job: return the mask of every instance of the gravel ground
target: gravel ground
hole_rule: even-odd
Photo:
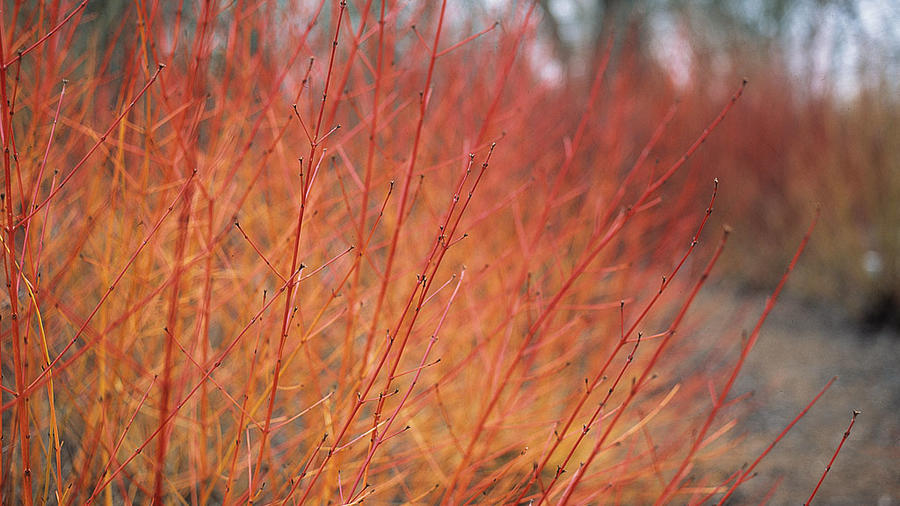
[[[758,476],[740,487],[730,504],[757,504],[778,480],[783,479],[768,504],[803,504],[819,479],[849,423],[853,409],[861,411],[848,439],[814,499],[813,504],[853,505],[866,504],[884,506],[900,503],[900,334],[891,330],[864,331],[844,318],[840,312],[791,300],[788,293],[771,313],[734,389],[735,394],[753,390],[753,412],[742,420],[739,430],[747,437],[726,459],[732,472],[744,462],[752,461],[803,408],[833,375],[839,378],[819,401],[757,467]],[[743,328],[751,329],[765,302],[763,297],[741,297],[713,292],[714,301],[725,314],[749,303],[751,320]]]

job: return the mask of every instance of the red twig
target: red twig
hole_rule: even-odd
[[[819,208],[813,219],[784,274],[768,299],[767,303],[755,326],[742,349],[740,357],[733,368],[730,376],[721,391],[703,425],[697,434],[690,449],[672,478],[657,500],[656,504],[663,504],[669,499],[681,482],[691,461],[701,445],[716,416],[723,406],[749,354],[759,337],[762,326],[773,308],[790,275],[796,266],[802,253],[808,243],[819,217]]]
[[[67,176],[63,178],[58,186],[38,205],[33,205],[31,211],[15,225],[17,227],[26,222],[51,200],[81,168],[85,165],[88,160],[99,147],[105,143],[106,139],[109,135],[131,111],[137,103],[159,76],[165,65],[160,63],[153,75],[110,125],[82,158],[73,168]]]
[[[11,65],[21,59],[26,54],[30,52],[43,43],[57,32],[75,16],[80,10],[84,9],[88,2],[88,0],[82,0],[82,2],[77,6],[61,21],[37,41],[25,49],[20,51],[16,56],[11,59],[2,66],[2,70],[4,71]]]
[[[809,497],[804,504],[804,506],[808,506],[818,491],[826,476],[832,467],[843,445],[848,438],[857,417],[861,412],[853,409],[851,421],[846,430],[843,434],[842,438],[818,482]]]
[[[757,465],[809,410],[830,387],[837,378],[836,376],[831,378],[815,397],[806,406],[784,429],[772,442],[757,458],[754,462],[741,472],[736,480],[717,504],[722,505],[730,497],[737,487],[747,480]]]

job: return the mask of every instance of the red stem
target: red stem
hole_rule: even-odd
[[[852,410],[852,417],[849,425],[843,434],[842,438],[830,460],[816,486],[809,497],[804,504],[804,506],[809,506],[812,500],[815,496],[824,480],[834,463],[843,445],[848,438],[857,417],[861,412],[857,410]]]
[[[665,336],[648,362],[642,374],[630,389],[628,396],[622,404],[618,407],[615,415],[606,428],[603,434],[597,441],[592,452],[576,473],[559,502],[560,506],[567,504],[571,496],[583,477],[586,470],[603,448],[603,444],[606,440],[627,408],[640,391],[649,378],[653,369],[682,322],[693,301],[707,279],[712,269],[718,260],[723,250],[729,234],[729,229],[726,228],[714,253],[700,277],[687,297],[680,310],[667,331]]]
[[[299,248],[305,211],[309,193],[319,165],[314,166],[324,111],[337,49],[342,17],[346,7],[346,1],[341,1],[337,18],[333,42],[319,112],[309,156],[306,181],[302,181],[301,201],[297,219],[297,229],[294,240],[290,272],[294,273],[297,269],[299,254]],[[266,453],[266,447],[268,439],[282,365],[282,358],[289,331],[289,317],[292,311],[292,302],[297,282],[293,274],[287,285],[287,291],[282,319],[282,323],[271,388],[263,431],[262,431],[254,475],[258,477],[260,482],[264,482],[261,472]],[[250,491],[251,497],[254,491]]]
[[[815,216],[794,255],[789,265],[772,294],[769,298],[764,309],[751,333],[731,374],[725,385],[722,389],[702,427],[696,436],[693,444],[674,475],[656,501],[657,505],[665,503],[671,496],[684,477],[685,471],[699,448],[719,411],[725,403],[727,397],[750,352],[758,339],[763,324],[774,307],[777,299],[806,246],[816,225],[819,215],[819,210],[817,209]]]
[[[750,478],[753,471],[758,464],[809,410],[830,387],[837,378],[836,376],[831,378],[819,392],[807,405],[783,430],[757,458],[751,465],[742,470],[736,480],[717,504],[722,506],[737,488],[737,487]]]

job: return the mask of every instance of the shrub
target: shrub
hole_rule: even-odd
[[[738,361],[689,368],[691,325],[683,319],[722,251],[726,237],[707,227],[718,183],[700,178],[673,178],[737,103],[743,84],[682,146],[659,148],[675,109],[632,95],[628,73],[606,72],[611,51],[601,57],[590,85],[565,87],[541,76],[533,8],[509,6],[499,22],[481,10],[428,2],[399,5],[324,2],[292,7],[208,2],[182,10],[135,2],[115,16],[91,11],[85,3],[17,4],[3,15],[0,54],[4,156],[4,264],[8,290],[3,315],[3,494],[8,502],[260,502],[389,501],[432,502],[563,500],[585,502],[607,493],[625,501],[700,499],[748,477],[735,472],[687,480],[691,467],[731,448],[735,411],[729,389],[760,329],[742,342]],[[653,123],[630,121],[636,110]]]

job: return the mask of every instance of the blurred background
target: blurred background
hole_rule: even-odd
[[[750,81],[736,118],[725,123],[718,139],[702,149],[688,177],[718,177],[722,183],[721,215],[736,228],[742,254],[732,258],[732,278],[749,290],[766,289],[781,276],[781,269],[771,266],[786,263],[818,204],[824,215],[810,252],[794,281],[794,294],[816,303],[823,303],[871,331],[900,326],[900,157],[898,101],[900,86],[900,5],[890,1],[774,0],[734,1],[675,0],[540,0],[543,44],[536,44],[532,59],[546,78],[563,86],[586,86],[607,42],[612,40],[612,74],[644,75],[627,83],[657,101],[665,97],[680,102],[676,133],[702,124],[743,77]]]
[[[612,41],[611,74],[629,78],[609,81],[611,101],[616,99],[615,86],[626,86],[649,101],[679,102],[679,110],[667,140],[683,147],[745,77],[750,82],[736,109],[679,177],[684,181],[721,180],[715,219],[733,226],[736,231],[719,284],[708,297],[707,335],[717,340],[716,325],[749,305],[748,329],[777,282],[818,207],[822,215],[812,239],[741,378],[740,391],[754,391],[758,405],[743,427],[749,446],[762,450],[831,376],[839,376],[837,383],[767,458],[757,480],[745,490],[746,498],[761,498],[774,483],[780,483],[771,500],[776,504],[804,501],[837,444],[854,408],[863,413],[816,500],[823,504],[900,504],[900,426],[896,415],[900,402],[900,131],[900,3],[886,1],[540,0],[542,41],[530,56],[539,74],[563,89],[587,88],[608,41]],[[635,104],[624,106],[626,118],[608,118],[610,128],[628,124],[627,132],[647,132],[633,123],[650,121]],[[638,139],[615,139],[640,146]],[[747,455],[733,457],[738,466]]]
[[[746,254],[732,255],[729,277],[746,291],[768,290],[779,277],[793,250],[819,205],[823,214],[811,249],[793,280],[793,294],[815,304],[824,304],[869,331],[900,328],[900,107],[900,4],[886,0],[537,0],[538,39],[524,47],[534,72],[563,93],[584,97],[608,43],[612,46],[604,95],[608,103],[597,118],[600,127],[620,128],[623,134],[609,137],[639,150],[670,104],[677,103],[679,109],[663,142],[676,151],[691,141],[745,77],[750,82],[733,119],[729,117],[681,176],[681,180],[722,181],[719,218],[737,229],[735,248]],[[513,2],[506,0],[468,0],[449,5],[449,16],[460,28],[473,19],[501,18]],[[94,26],[115,26],[128,4],[87,3]],[[619,97],[627,97],[631,103],[608,107]],[[184,10],[186,27],[191,13]]]

